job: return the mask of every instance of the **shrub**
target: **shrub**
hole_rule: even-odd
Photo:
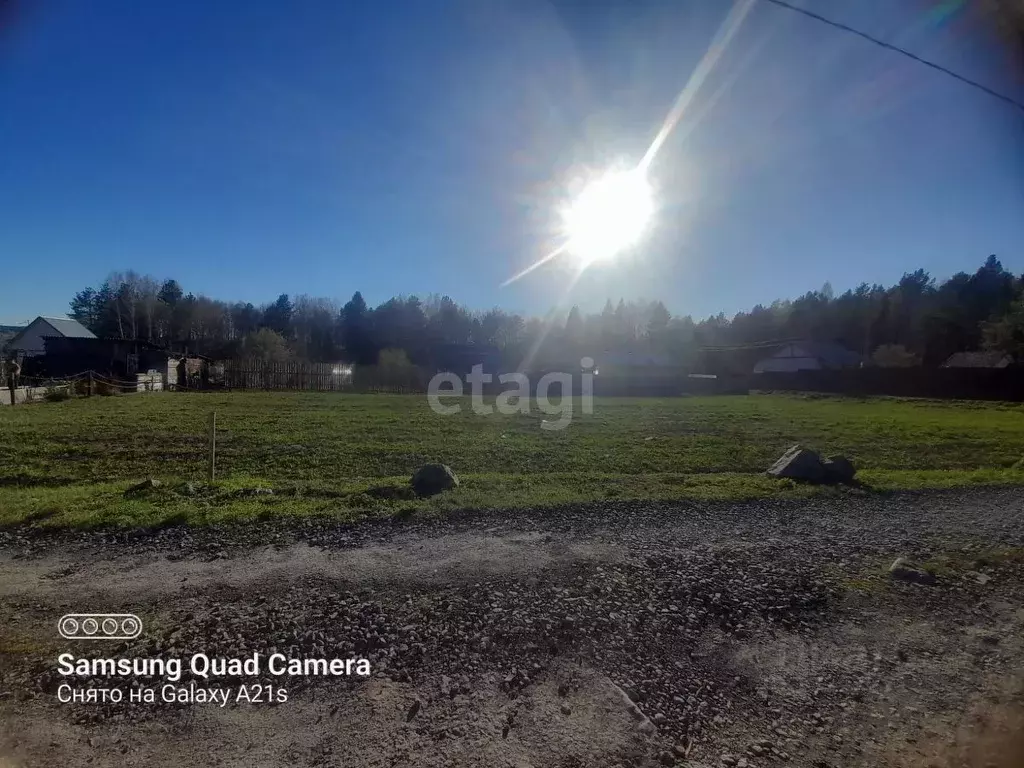
[[[409,368],[412,364],[409,359],[407,353],[404,349],[387,348],[380,351],[378,358],[378,366],[384,370],[403,370]]]
[[[102,380],[96,380],[94,383],[94,393],[103,396],[112,396],[121,394],[117,386]]]
[[[370,366],[356,366],[353,378],[355,389],[374,391],[378,390],[389,391],[417,391],[425,388],[423,372],[409,360],[404,349],[384,349],[379,353],[378,364]]]
[[[247,360],[256,360],[267,363],[282,363],[291,360],[291,353],[286,340],[282,335],[268,328],[264,328],[248,334],[241,340],[239,358]]]
[[[59,402],[71,399],[71,395],[68,387],[47,386],[44,398],[47,402]]]
[[[918,366],[922,363],[920,357],[908,350],[903,345],[897,344],[886,344],[878,347],[874,352],[872,356],[873,362],[880,367],[887,367],[891,368],[904,367],[913,367]]]

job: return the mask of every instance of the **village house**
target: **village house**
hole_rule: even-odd
[[[77,321],[69,318],[60,318],[39,316],[28,325],[10,339],[6,345],[7,353],[19,359],[41,356],[45,353],[44,339],[48,337],[57,338],[72,338],[93,339],[97,338],[90,330]]]

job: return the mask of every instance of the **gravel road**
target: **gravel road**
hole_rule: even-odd
[[[411,519],[344,526],[322,521],[267,521],[249,525],[133,532],[44,533],[27,527],[0,532],[0,765],[447,766],[556,767],[674,765],[708,766],[1013,765],[1011,736],[1024,730],[1024,499],[1017,488],[887,496],[852,493],[818,500],[736,504],[616,503],[508,513],[461,513],[437,520]],[[285,691],[288,701],[211,703],[163,702],[60,703],[60,685],[161,688],[165,681],[60,676],[56,657],[66,652],[85,657],[208,657],[366,658],[369,676],[274,676],[263,666],[257,675],[206,680],[187,669],[174,689],[267,685]],[[146,630],[132,641],[66,641],[57,636],[57,618],[69,613],[128,612],[141,616]],[[929,566],[936,576],[930,585],[895,579],[886,570],[897,556]]]

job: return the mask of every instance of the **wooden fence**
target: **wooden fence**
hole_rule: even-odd
[[[267,363],[256,361],[227,361],[222,364],[222,376],[211,375],[211,383],[221,383],[214,380],[220,378],[224,387],[234,389],[295,390],[324,391],[348,391],[352,389],[352,378],[351,369],[327,363],[307,363],[299,362],[277,363]]]
[[[214,388],[272,390],[356,392],[426,393],[433,372],[413,366],[353,366],[324,363],[265,363],[258,361],[226,361],[211,365],[208,385]],[[745,379],[733,377],[692,378],[674,371],[670,375],[610,376],[593,376],[591,390],[595,396],[674,396],[682,394],[734,394],[747,392]],[[577,396],[581,394],[582,379],[579,374],[572,376],[562,373],[559,378],[568,384],[567,392]],[[498,382],[495,375],[491,382],[483,386],[484,394],[495,395],[515,387]],[[545,371],[534,371],[528,375],[530,394],[535,394],[537,385],[543,378]],[[558,397],[562,385],[558,384],[550,394]],[[464,381],[464,393],[469,394],[471,385]]]
[[[412,366],[393,368],[374,366],[354,366],[326,363],[265,363],[258,361],[227,361],[210,366],[210,386],[238,389],[357,392],[389,392],[402,393],[425,392],[430,377],[423,371]]]
[[[851,395],[880,395],[956,399],[1024,400],[1024,369],[896,369],[867,368],[861,369],[765,373],[742,377],[693,378],[675,372],[666,376],[594,376],[590,386],[594,396],[676,396],[682,394],[739,394],[754,390],[771,390],[817,392]],[[237,389],[361,392],[420,393],[426,391],[432,373],[412,366],[356,366],[310,363],[263,363],[256,361],[227,361],[210,367],[210,386]],[[485,394],[496,394],[512,387],[494,381],[484,387]],[[531,395],[545,372],[535,371],[528,375]],[[571,392],[580,395],[581,377],[571,376]],[[550,394],[557,396],[561,388],[557,385]],[[464,384],[464,392],[469,393],[469,384]]]
[[[830,393],[858,396],[889,396],[946,399],[974,399],[983,400],[1024,401],[1024,369],[1016,368],[991,369],[973,368],[873,368],[841,370],[811,370],[795,372],[769,372],[749,376],[749,388],[757,390],[771,390]]]

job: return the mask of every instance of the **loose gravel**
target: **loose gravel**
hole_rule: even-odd
[[[277,520],[200,529],[172,528],[142,532],[56,532],[21,527],[0,532],[0,546],[10,570],[59,556],[80,563],[55,576],[86,592],[88,563],[192,560],[229,563],[254,551],[307,545],[329,553],[390,545],[401,548],[470,532],[498,538],[529,533],[549,549],[581,541],[616,545],[616,558],[568,558],[533,567],[528,558],[504,568],[417,577],[320,572],[239,585],[211,584],[145,605],[150,632],[117,648],[118,656],[191,655],[238,657],[279,652],[294,658],[366,657],[376,679],[418,692],[405,711],[411,734],[401,747],[416,754],[441,738],[457,743],[467,726],[457,720],[431,721],[443,704],[495,691],[509,702],[509,715],[494,739],[508,744],[525,719],[515,707],[551,684],[563,702],[550,718],[571,721],[581,679],[593,671],[611,682],[644,747],[631,743],[614,754],[594,755],[581,746],[576,765],[706,764],[745,767],[778,764],[828,766],[906,758],[907,738],[917,740],[930,722],[952,723],[968,709],[974,694],[993,696],[992,679],[1009,679],[1024,657],[1014,626],[1023,625],[1024,502],[1016,489],[925,494],[847,495],[805,501],[734,504],[614,503],[502,514],[467,512],[436,520],[375,521],[342,526],[326,520]],[[50,658],[28,656],[4,671],[3,687],[35,710],[88,728],[187,717],[190,705],[105,706],[68,711],[51,704],[60,678]],[[289,697],[333,700],[356,694],[365,679],[307,678],[289,685]],[[931,585],[893,580],[886,571],[896,556],[943,564]],[[5,599],[13,627],[28,627],[53,611],[29,594]],[[390,739],[379,734],[384,763]],[[334,764],[321,756],[307,764]]]

